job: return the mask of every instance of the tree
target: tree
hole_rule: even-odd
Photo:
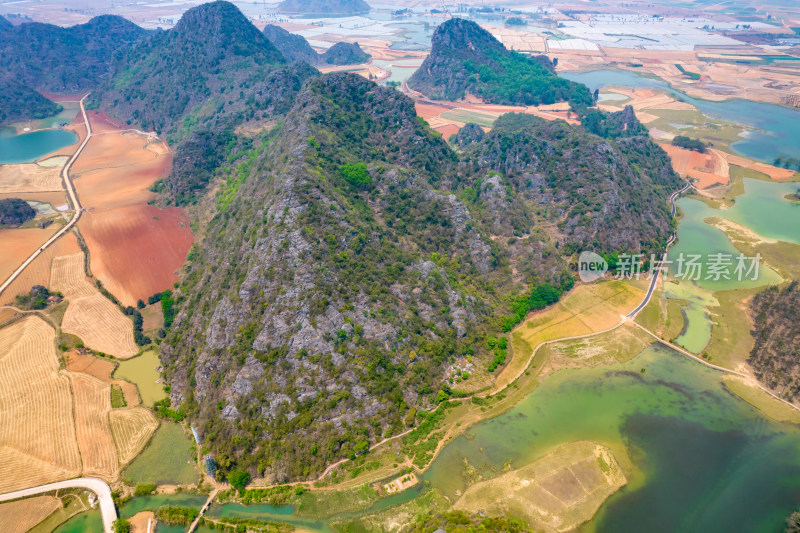
[[[131,529],[131,525],[130,525],[129,521],[123,518],[119,518],[113,522],[113,529],[114,533],[130,533]]]
[[[241,493],[250,481],[250,474],[242,469],[237,469],[230,472],[228,476],[228,481],[231,485],[233,487],[237,489],[237,491]]]
[[[144,300],[140,299],[137,302],[137,308],[139,309],[143,309],[145,306]]]

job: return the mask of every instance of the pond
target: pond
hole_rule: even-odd
[[[72,145],[78,141],[78,136],[70,131],[59,129],[49,129],[16,135],[11,129],[0,130],[0,164],[12,164],[32,162],[43,156],[66,146]]]

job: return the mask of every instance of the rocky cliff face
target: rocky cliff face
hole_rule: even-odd
[[[394,89],[384,89],[355,75],[337,74],[308,78],[271,131],[252,138],[252,144],[230,157],[214,173],[216,214],[208,225],[205,241],[193,253],[178,294],[180,313],[162,349],[174,403],[198,424],[223,471],[236,463],[277,481],[310,476],[338,458],[354,454],[372,442],[403,429],[406,413],[414,407],[430,408],[441,390],[457,384],[444,382],[449,367],[469,356],[483,373],[493,356],[484,339],[501,333],[510,298],[545,283],[560,289],[572,285],[567,259],[580,246],[631,251],[657,247],[666,238],[670,221],[665,199],[678,179],[669,171],[642,161],[654,147],[646,137],[618,139],[618,146],[566,123],[530,123],[511,134],[501,128],[474,140],[460,157],[416,117],[412,101]]]
[[[435,184],[444,180],[443,164],[455,159],[445,144],[417,121],[411,101],[392,89],[382,89],[358,76],[338,74],[310,80],[279,128],[259,140],[224,180],[239,187],[229,205],[220,204],[201,251],[194,255],[180,293],[185,300],[163,352],[172,386],[172,398],[199,420],[207,442],[222,465],[235,461],[280,479],[309,475],[336,458],[353,452],[364,442],[403,428],[402,418],[411,405],[428,404],[438,388],[447,361],[471,349],[478,320],[489,309],[471,286],[479,273],[490,279],[496,270],[489,241],[473,226],[469,210],[452,195],[436,191]],[[297,440],[317,443],[314,451],[296,445]]]

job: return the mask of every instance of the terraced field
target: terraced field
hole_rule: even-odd
[[[72,373],[70,377],[72,382],[75,408],[74,416],[78,443],[82,458],[84,475],[95,476],[108,479],[114,478],[119,465],[112,436],[109,420],[109,414],[111,410],[110,397],[110,386],[94,377],[81,373]]]
[[[0,330],[0,364],[3,368],[0,378],[0,493],[26,487],[66,479],[80,474],[81,461],[75,435],[75,425],[72,414],[72,401],[69,378],[60,370],[55,350],[55,330],[36,316],[29,316]]]
[[[126,409],[113,410],[109,415],[111,429],[120,464],[126,464],[135,458],[145,446],[157,428],[158,423],[151,411],[143,408],[132,408]]]
[[[66,256],[56,257],[52,264],[51,288],[63,293],[69,304],[62,323],[63,331],[73,334],[82,339],[86,346],[101,352],[124,358],[134,356],[139,350],[134,341],[132,323],[113,303],[106,298],[88,281],[83,271],[84,256],[83,251]]]

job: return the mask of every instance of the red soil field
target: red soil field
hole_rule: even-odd
[[[178,278],[176,272],[184,262],[193,240],[187,216],[180,208],[161,209],[146,204],[156,196],[147,189],[158,179],[168,173],[172,161],[167,146],[162,142],[134,132],[114,132],[114,123],[101,114],[93,112],[89,119],[94,131],[106,130],[89,141],[86,148],[73,166],[74,182],[83,206],[86,210],[78,225],[90,251],[92,273],[125,305],[135,305],[136,301],[171,287]]]
[[[147,300],[148,296],[171,287],[178,279],[176,272],[184,262],[193,241],[188,219],[182,209],[174,208],[163,210],[149,205],[134,205],[126,207],[86,213],[78,224],[91,252],[91,272],[116,296],[126,305],[135,305],[138,299]]]
[[[93,133],[101,133],[128,129],[128,127],[119,122],[113,120],[104,113],[94,110],[89,110],[87,112],[92,128]]]
[[[457,134],[460,129],[459,127],[453,124],[449,124],[447,125],[435,128],[436,131],[440,132],[445,140],[449,139],[451,135]]]

